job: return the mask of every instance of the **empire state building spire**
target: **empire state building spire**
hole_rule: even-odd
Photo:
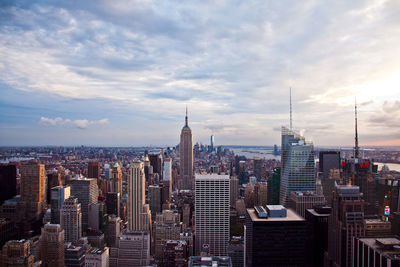
[[[188,113],[187,104],[186,107],[186,111],[185,122],[185,126],[188,127]]]

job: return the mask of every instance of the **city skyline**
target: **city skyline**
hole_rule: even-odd
[[[354,97],[359,104],[358,121],[360,146],[373,145],[400,145],[400,102],[398,85],[400,81],[400,37],[398,33],[400,5],[395,1],[369,1],[322,3],[310,1],[278,3],[274,1],[237,3],[230,1],[195,3],[178,3],[150,1],[128,1],[91,3],[7,1],[0,5],[0,109],[0,146],[22,145],[169,146],[178,144],[185,106],[188,105],[194,142],[209,143],[211,134],[215,136],[215,145],[271,145],[280,143],[280,130],[282,125],[289,125],[289,88],[292,87],[293,119],[294,130],[305,134],[315,145],[352,146],[354,142]]]

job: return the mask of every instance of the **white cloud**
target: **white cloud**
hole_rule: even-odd
[[[66,119],[62,119],[61,117],[53,118],[55,119],[45,117],[41,117],[38,123],[42,126],[53,126],[51,127],[58,126],[65,126],[74,127],[80,129],[85,129],[92,125],[103,126],[109,123],[109,120],[106,118],[99,120],[92,121],[85,119],[74,120]]]

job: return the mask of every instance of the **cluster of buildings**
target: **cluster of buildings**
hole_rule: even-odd
[[[186,266],[400,266],[400,174],[384,168],[380,173],[373,160],[361,157],[356,143],[354,157],[345,156],[338,151],[320,151],[318,164],[313,144],[291,129],[282,126],[281,160],[243,157],[221,147],[215,147],[214,137],[210,137],[210,145],[194,144],[187,113],[178,146],[154,153],[141,149],[134,151],[120,147],[114,150],[85,148],[62,149],[37,161],[28,159],[0,166],[0,243],[1,249],[0,266]],[[278,154],[277,146],[272,153]]]

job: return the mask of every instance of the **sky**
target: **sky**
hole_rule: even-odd
[[[359,145],[400,145],[400,15],[400,0],[278,1],[274,0],[252,1],[163,1],[141,0],[90,1],[2,0],[0,4],[0,146],[28,145],[171,146],[178,144],[187,105],[194,142],[209,143],[210,135],[215,135],[215,145],[267,145],[280,144],[280,127],[289,125],[289,88],[292,88],[293,127],[317,146],[341,146],[352,145],[354,141],[354,106],[356,98],[358,105]]]

